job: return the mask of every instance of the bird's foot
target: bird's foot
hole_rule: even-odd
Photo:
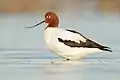
[[[66,58],[62,61],[70,61],[72,59]],[[53,61],[49,63],[53,64],[56,62]]]

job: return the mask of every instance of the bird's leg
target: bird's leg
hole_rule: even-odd
[[[70,61],[72,59],[66,58],[62,61]],[[52,64],[56,63],[52,61],[53,62],[49,62]]]

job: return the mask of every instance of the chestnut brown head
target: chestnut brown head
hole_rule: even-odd
[[[51,27],[56,28],[54,27],[58,27],[59,21],[58,16],[53,12],[47,12],[45,15],[45,20],[31,27],[26,27],[28,28],[32,28],[37,26],[45,22],[46,23],[48,24],[46,28]]]
[[[55,13],[51,12],[47,12],[45,15],[45,22],[49,24],[48,25],[47,27],[58,27],[59,21],[58,17]]]

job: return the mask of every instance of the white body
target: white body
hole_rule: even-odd
[[[68,59],[79,59],[83,57],[88,54],[96,52],[100,52],[103,51],[97,48],[91,48],[77,47],[72,47],[68,46],[61,42],[59,42],[58,38],[60,38],[64,40],[71,40],[76,42],[80,42],[78,41],[80,40],[84,42],[86,42],[86,39],[80,35],[78,34],[67,31],[65,29],[61,29],[49,27],[45,30],[44,37],[45,35],[45,41],[49,49],[61,56]]]

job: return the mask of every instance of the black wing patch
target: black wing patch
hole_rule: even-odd
[[[88,39],[80,33],[74,30],[66,29],[66,31],[67,31],[78,34],[82,36],[83,38]]]
[[[68,46],[73,47],[80,47],[93,48],[99,48],[101,50],[108,51],[112,52],[109,47],[103,46],[97,43],[92,41],[93,40],[88,39],[80,33],[73,30],[68,30],[67,28],[67,32],[68,31],[79,34],[80,35],[86,39],[86,42],[82,42],[83,41],[79,40],[80,42],[78,43],[74,41],[68,40],[63,40],[60,38],[58,38],[58,41],[63,43]]]

